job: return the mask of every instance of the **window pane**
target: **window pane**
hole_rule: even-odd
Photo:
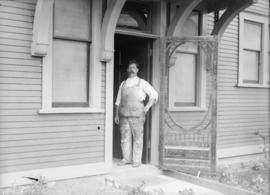
[[[170,67],[169,78],[169,97],[170,105],[177,106],[175,107],[184,106],[195,106],[196,104],[196,55],[192,54],[177,53],[177,58],[174,66]]]
[[[261,43],[262,29],[262,25],[259,23],[249,21],[245,20],[244,23],[244,48],[255,50],[261,50]]]
[[[248,83],[259,83],[259,52],[251,51],[244,50],[243,53],[244,60],[243,65],[244,63],[243,70],[244,75],[243,82]]]
[[[199,12],[192,12],[191,14],[185,23],[183,29],[182,27],[182,31],[183,35],[190,36],[195,36],[199,35]]]
[[[87,43],[71,41],[59,40],[53,40],[53,96],[52,98],[54,103],[58,102],[65,103],[75,103],[74,106],[78,106],[77,102],[78,103],[86,103],[88,99],[88,64],[88,45]]]
[[[198,36],[199,34],[199,12],[192,12],[191,14],[185,23],[183,28],[181,29],[184,36]],[[190,43],[186,43],[180,47],[180,50],[189,51],[197,52],[198,48],[196,44]]]
[[[90,13],[90,0],[55,0],[54,24],[54,36],[69,37],[67,38],[80,39],[89,40],[90,38],[90,22],[91,18]]]
[[[121,13],[121,14],[118,20],[117,25],[117,26],[122,27],[127,27],[136,29],[140,29],[138,22],[131,16],[128,14]]]
[[[138,30],[146,32],[151,32],[151,12],[152,6],[150,2],[138,1],[139,2],[133,1],[127,1],[124,6],[120,15],[117,22],[117,27],[125,28],[127,29],[134,30]]]

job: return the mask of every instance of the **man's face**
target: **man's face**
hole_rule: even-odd
[[[139,71],[136,65],[137,64],[130,64],[128,67],[127,71],[130,77],[135,76],[137,76],[138,71]]]

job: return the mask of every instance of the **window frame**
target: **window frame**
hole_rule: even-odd
[[[206,61],[206,56],[203,51],[199,48],[198,47],[198,51],[196,54],[196,62],[197,60],[196,69],[197,69],[196,74],[196,93],[195,91],[196,97],[195,96],[196,101],[196,105],[194,106],[174,106],[174,102],[175,101],[171,102],[169,87],[170,83],[168,81],[168,94],[169,98],[168,103],[168,111],[172,112],[185,111],[207,111],[206,103],[207,83]],[[193,10],[199,12],[199,27],[198,32],[199,30],[199,35],[206,35],[207,31],[208,15],[203,11]],[[184,53],[187,51],[183,51],[179,50],[180,53]],[[174,58],[174,56],[171,57]]]
[[[50,19],[49,40],[48,51],[47,55],[43,57],[42,64],[42,106],[38,113],[43,114],[69,113],[104,113],[104,109],[101,106],[101,63],[97,60],[99,55],[98,47],[99,43],[100,35],[99,22],[94,20],[99,13],[93,10],[93,2],[94,1],[90,0],[91,16],[91,20],[90,24],[91,28],[91,42],[89,45],[88,79],[88,93],[87,91],[88,99],[88,105],[85,107],[53,107],[52,94],[52,90],[53,92],[52,86],[53,54],[53,44],[54,34],[53,36],[54,17],[51,17]],[[54,8],[50,11],[54,12]]]
[[[239,58],[238,65],[239,63],[238,70],[238,82],[236,86],[239,87],[261,88],[269,88],[270,85],[267,81],[267,74],[270,74],[266,71],[267,69],[267,56],[269,49],[269,44],[266,42],[270,40],[266,37],[269,35],[269,22],[267,17],[257,15],[249,13],[243,12],[239,14],[239,43],[238,60]],[[261,37],[261,51],[253,50],[251,50],[255,52],[259,52],[259,67],[258,71],[259,81],[258,83],[249,83],[245,82],[244,75],[244,63],[243,65],[244,59],[244,51],[249,49],[244,48],[244,29],[245,21],[256,23],[260,24],[262,28]]]
[[[120,30],[143,33],[149,34],[153,34],[153,19],[152,21],[153,13],[153,5],[146,2],[145,3],[141,2],[138,3],[134,2],[126,2],[124,6],[121,11],[118,21],[121,16],[121,14],[125,14],[130,15],[133,19],[137,21],[138,20],[134,17],[135,15],[139,18],[143,20],[144,19],[140,16],[143,15],[143,14],[140,7],[142,4],[146,4],[144,5],[149,11],[149,18],[146,18],[146,20],[144,24],[145,25],[145,29],[140,29],[134,28],[127,26],[119,26],[117,20],[116,29],[116,30]]]

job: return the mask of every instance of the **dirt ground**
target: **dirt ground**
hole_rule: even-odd
[[[260,160],[247,162],[246,163],[242,163],[229,165],[225,167],[220,167],[215,175],[202,174],[201,177],[218,181],[221,183],[232,185],[241,188],[263,194],[268,195],[270,194],[269,186],[270,184],[270,176],[269,161],[264,159]]]

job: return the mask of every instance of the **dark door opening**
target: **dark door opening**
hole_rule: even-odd
[[[127,78],[127,72],[126,74],[127,65],[130,60],[136,60],[140,64],[140,68],[138,76],[143,79],[151,83],[152,77],[151,79],[152,62],[151,55],[152,43],[151,39],[126,35],[122,35],[116,34],[115,37],[115,47],[114,70],[114,102],[115,102],[118,90],[121,82]],[[144,130],[144,142],[142,160],[143,163],[148,163],[150,160],[150,130],[151,112],[149,112],[146,118]],[[120,159],[122,158],[121,143],[121,137],[119,129],[119,126],[114,123],[113,130],[113,158]],[[147,102],[147,98],[145,102]]]

